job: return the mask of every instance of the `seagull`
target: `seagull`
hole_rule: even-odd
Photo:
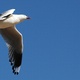
[[[7,45],[9,52],[8,54],[9,58],[9,62],[11,63],[12,69],[14,74],[18,75],[19,73],[22,61],[23,46],[23,41],[22,34],[16,29],[15,25],[25,20],[29,19],[31,18],[23,14],[14,14],[12,13],[16,10],[15,9],[11,9],[4,12],[5,13],[0,14],[0,33],[3,38],[5,41]]]

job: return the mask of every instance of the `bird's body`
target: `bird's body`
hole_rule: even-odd
[[[22,60],[23,45],[23,43],[22,34],[16,29],[15,25],[26,19],[31,19],[29,17],[25,15],[21,15],[20,13],[20,15],[14,14],[12,13],[16,10],[15,9],[11,9],[5,12],[0,15],[0,33],[6,42],[7,45],[9,50],[9,60],[12,66],[12,69],[14,74],[18,74],[19,73]]]
[[[18,14],[14,14],[12,13],[16,10],[15,9],[11,9],[1,14],[0,19],[0,29],[10,27],[15,25],[16,24],[17,24],[22,21],[28,18],[28,16],[22,14],[16,15]]]
[[[17,17],[21,15],[11,15],[9,18],[3,21],[1,19],[0,24],[0,29],[10,27],[15,25],[19,23],[20,22],[21,22],[19,18]]]

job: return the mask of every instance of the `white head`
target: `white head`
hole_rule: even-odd
[[[19,15],[18,17],[20,20],[20,22],[24,20],[30,19],[31,18],[27,16],[22,14],[23,15]]]

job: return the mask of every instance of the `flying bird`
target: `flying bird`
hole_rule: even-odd
[[[9,51],[8,56],[9,54],[9,62],[11,63],[12,69],[14,74],[19,74],[20,69],[22,60],[23,46],[23,41],[22,34],[16,29],[15,25],[23,21],[24,20],[30,19],[31,18],[27,16],[22,14],[14,14],[12,13],[16,10],[15,9],[11,9],[4,12],[5,13],[0,14],[0,33],[5,41],[7,45]]]

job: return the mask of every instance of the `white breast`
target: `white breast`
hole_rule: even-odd
[[[20,22],[19,18],[17,16],[13,15],[10,16],[10,17],[5,20],[1,20],[0,23],[0,27],[1,29],[4,28],[10,27],[15,25],[16,24]]]

